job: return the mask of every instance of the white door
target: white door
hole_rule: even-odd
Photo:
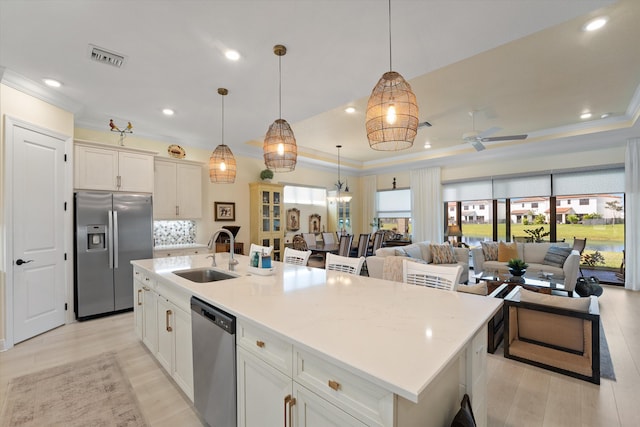
[[[13,320],[14,344],[61,325],[65,323],[64,221],[64,185],[65,173],[64,152],[65,144],[63,140],[14,125],[13,139],[13,159],[6,159],[13,162],[12,208],[13,230]]]

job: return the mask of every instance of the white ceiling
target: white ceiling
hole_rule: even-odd
[[[485,156],[513,146],[516,142],[487,144],[488,150],[478,154],[460,137],[472,128],[468,111],[477,110],[476,129],[503,128],[495,136],[526,133],[529,139],[516,143],[524,147],[567,136],[588,135],[601,141],[616,137],[616,144],[633,135],[639,107],[640,51],[635,44],[640,37],[640,0],[581,0],[392,0],[393,69],[410,81],[418,100],[421,120],[432,122],[433,127],[420,129],[413,148],[402,152],[380,152],[369,149],[364,126],[364,112],[371,89],[389,67],[388,6],[385,0],[92,1],[0,1],[0,67],[5,67],[5,81],[10,73],[41,84],[42,77],[56,78],[64,84],[56,93],[78,105],[75,117],[77,127],[107,131],[110,118],[123,127],[130,120],[137,135],[183,145],[212,149],[221,142],[221,102],[217,87],[230,89],[225,101],[225,141],[235,153],[261,156],[261,142],[269,125],[278,117],[278,59],[271,50],[275,44],[285,44],[289,51],[282,59],[282,116],[292,124],[302,162],[335,162],[337,144],[341,144],[346,166],[356,172],[390,167],[399,162],[440,161],[463,155]],[[88,60],[89,43],[126,55],[126,64],[120,69]],[[604,29],[590,34],[581,30],[586,20],[604,14],[610,19]],[[237,49],[243,57],[236,63],[228,61],[222,53],[227,48]],[[585,109],[593,112],[595,117],[586,123],[578,117]],[[165,106],[176,110],[172,118],[161,114]],[[345,106],[356,106],[356,114],[345,114]],[[612,113],[608,119],[599,119],[602,113]],[[429,139],[431,150],[422,146]]]

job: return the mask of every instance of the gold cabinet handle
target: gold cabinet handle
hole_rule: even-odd
[[[265,343],[263,341],[259,340],[257,340],[256,343],[257,346],[261,348],[264,348],[265,347]]]
[[[137,298],[137,304],[138,306],[142,305],[142,303],[140,299],[141,294],[143,291],[142,289],[138,289]]]
[[[296,398],[292,397],[289,401],[289,423],[290,427],[294,426],[293,425],[293,407],[296,403]]]
[[[150,288],[146,286],[143,286],[143,290],[146,291],[150,291]]]
[[[172,330],[172,328],[169,323],[170,321],[170,316],[172,313],[172,311],[170,310],[166,310],[166,330],[167,332],[171,332]]]
[[[328,386],[332,389],[336,391],[337,391],[341,388],[341,384],[338,382],[333,380],[329,380],[328,382]]]

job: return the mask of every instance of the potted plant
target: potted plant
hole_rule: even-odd
[[[520,283],[524,283],[524,279],[520,276],[523,276],[526,272],[526,268],[529,266],[523,260],[516,258],[508,260],[507,264],[509,271],[512,275],[512,281]]]
[[[269,182],[274,176],[274,174],[272,170],[268,169],[265,169],[260,172],[260,179],[264,181]]]

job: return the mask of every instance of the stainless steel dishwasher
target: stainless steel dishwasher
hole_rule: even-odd
[[[212,427],[236,427],[236,350],[235,345],[236,321],[235,317],[195,297],[191,297],[194,383],[194,403],[196,409],[207,424]]]

